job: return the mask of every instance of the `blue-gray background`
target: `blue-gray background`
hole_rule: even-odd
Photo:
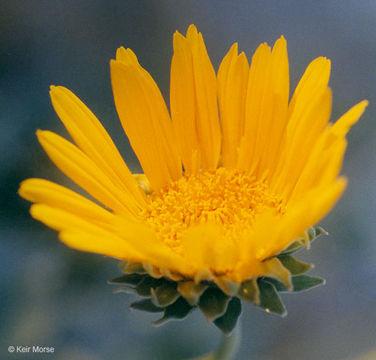
[[[322,223],[332,236],[318,240],[310,251],[301,253],[301,258],[317,264],[312,273],[327,278],[327,285],[299,295],[283,295],[290,314],[283,319],[266,314],[246,304],[242,318],[243,340],[238,359],[306,360],[329,359],[374,359],[376,332],[376,221],[376,176],[375,155],[376,121],[375,117],[376,1],[354,1],[232,1],[214,0],[188,1],[140,0],[128,1],[70,0],[66,1],[34,0],[1,0],[0,5],[0,130],[1,208],[0,228],[1,244],[0,280],[1,297],[0,359],[33,359],[31,354],[7,354],[8,345],[34,345],[53,346],[56,352],[45,359],[178,359],[203,353],[214,347],[219,337],[218,331],[197,312],[184,322],[170,323],[158,329],[149,325],[154,316],[127,311],[127,307],[134,296],[114,295],[106,280],[118,274],[116,260],[70,250],[58,242],[56,234],[30,218],[28,214],[29,204],[16,195],[19,182],[28,177],[44,177],[70,185],[69,181],[57,171],[38,145],[34,133],[37,128],[48,129],[66,134],[50,104],[48,93],[50,84],[63,85],[71,89],[96,113],[115,140],[125,158],[134,170],[138,166],[120,127],[113,104],[109,73],[109,60],[120,45],[132,48],[145,68],[154,76],[166,97],[168,93],[170,59],[172,54],[172,35],[175,30],[185,32],[189,24],[194,23],[204,35],[209,53],[217,70],[221,58],[235,40],[249,57],[260,42],[273,43],[282,33],[287,37],[293,87],[312,58],[322,55],[329,57],[333,65],[331,83],[334,93],[333,120],[364,97],[372,102],[360,123],[352,130],[343,172],[350,178],[348,190],[334,211]]]

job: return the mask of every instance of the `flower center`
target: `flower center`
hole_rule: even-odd
[[[251,227],[256,215],[268,209],[273,209],[283,214],[284,208],[282,200],[272,193],[268,185],[263,182],[258,181],[241,171],[220,168],[214,171],[208,171],[194,175],[185,176],[161,190],[150,195],[148,208],[142,212],[142,217],[156,232],[161,237],[162,241],[172,248],[179,248],[182,235],[186,229],[195,225],[209,223],[218,225],[230,236],[236,241],[236,233],[243,229]]]

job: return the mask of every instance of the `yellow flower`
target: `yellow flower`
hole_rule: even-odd
[[[100,205],[64,187],[44,179],[28,179],[22,183],[19,192],[22,197],[35,203],[31,208],[31,216],[59,232],[60,241],[75,249],[102,254],[133,263],[142,263],[152,276],[176,280],[215,281],[222,289],[224,282],[239,283],[264,276],[274,277],[289,285],[290,273],[277,256],[298,238],[308,239],[307,230],[327,214],[344,191],[347,180],[339,175],[346,146],[346,133],[362,114],[368,102],[360,102],[333,124],[329,122],[333,94],[329,88],[330,60],[320,57],[310,63],[289,102],[289,68],[285,38],[278,39],[272,49],[266,43],[259,45],[249,66],[245,53],[238,54],[238,47],[235,43],[224,58],[216,75],[206,50],[202,35],[191,24],[185,37],[176,31],[173,42],[174,52],[171,67],[170,114],[155,82],[147,71],[142,68],[131,49],[120,48],[111,62],[111,78],[116,108],[122,125],[145,173],[132,175],[106,131],[91,111],[72,93],[64,87],[51,87],[52,104],[76,145],[49,131],[37,131],[38,140],[56,166],[95,199]]]

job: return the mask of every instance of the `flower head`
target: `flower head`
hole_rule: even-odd
[[[310,63],[289,101],[289,68],[285,38],[278,39],[272,49],[265,43],[260,45],[253,56],[250,66],[244,53],[238,54],[238,45],[234,44],[224,58],[216,75],[207,53],[202,35],[191,24],[185,37],[176,31],[173,42],[174,52],[171,66],[170,113],[158,88],[151,76],[139,63],[135,54],[129,49],[120,48],[111,62],[111,78],[116,108],[122,125],[145,173],[132,175],[106,131],[94,115],[75,95],[65,88],[52,86],[50,92],[53,106],[76,145],[49,131],[37,131],[40,143],[56,166],[92,196],[100,205],[64,187],[44,179],[30,179],[23,182],[20,189],[21,196],[35,203],[31,208],[31,215],[57,231],[62,242],[73,248],[115,257],[126,262],[124,282],[138,286],[147,279],[150,284],[146,291],[154,300],[134,307],[154,309],[162,308],[175,314],[171,307],[189,309],[198,304],[211,320],[223,318],[226,309],[238,309],[237,296],[268,307],[268,297],[275,299],[275,290],[304,288],[311,279],[300,274],[311,267],[292,258],[291,252],[314,238],[320,230],[311,229],[334,205],[345,189],[346,179],[339,176],[346,145],[346,133],[359,118],[367,105],[366,101],[360,102],[333,124],[329,122],[333,94],[329,88],[330,60],[320,57]],[[226,299],[220,311],[211,316],[203,295]]]

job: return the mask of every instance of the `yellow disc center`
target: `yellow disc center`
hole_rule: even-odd
[[[142,217],[161,237],[166,244],[173,248],[179,247],[182,234],[190,226],[207,223],[220,225],[224,230],[233,236],[237,231],[251,226],[255,216],[267,209],[272,208],[279,212],[285,211],[281,199],[274,195],[265,183],[258,181],[241,171],[220,168],[214,171],[203,172],[196,175],[185,176],[162,190],[150,195],[148,208],[143,212]]]

